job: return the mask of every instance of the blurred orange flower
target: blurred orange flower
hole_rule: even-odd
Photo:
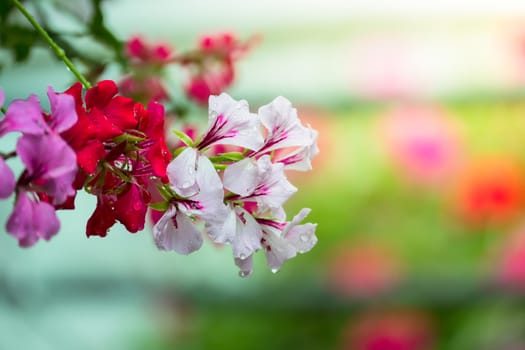
[[[500,157],[501,158],[481,159],[469,165],[459,177],[453,198],[455,208],[461,218],[470,224],[503,223],[513,220],[523,211],[523,205],[525,184],[522,169],[511,159]]]

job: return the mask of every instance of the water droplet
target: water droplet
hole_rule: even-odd
[[[181,188],[185,188],[184,189],[188,188],[193,184],[189,181],[186,181],[181,184]]]
[[[239,276],[242,277],[248,277],[251,273],[251,271],[239,271]]]
[[[141,210],[142,208],[141,202],[139,201],[135,201],[133,205],[133,209],[137,211]]]
[[[300,235],[300,239],[302,242],[306,242],[309,241],[310,238],[308,234],[304,233]]]
[[[240,259],[242,260],[246,259],[246,255],[243,253],[242,252],[239,256]]]
[[[195,173],[195,169],[193,167],[189,167],[187,168],[187,172],[189,175],[193,175]]]
[[[277,273],[279,269],[277,268],[273,268],[272,267],[271,272],[275,274],[276,273]]]

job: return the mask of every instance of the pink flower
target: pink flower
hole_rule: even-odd
[[[417,183],[429,184],[441,182],[449,178],[457,168],[461,157],[461,149],[457,130],[444,112],[434,108],[426,107],[411,106],[396,109],[384,116],[381,122],[380,137],[385,140],[385,147],[400,170],[412,180]]]
[[[21,247],[29,247],[35,244],[40,238],[48,240],[58,232],[60,225],[53,206],[45,202],[31,200],[24,191],[20,191],[14,209],[7,222],[6,228],[8,233],[17,238]]]

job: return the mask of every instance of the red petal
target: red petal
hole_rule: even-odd
[[[86,106],[88,110],[94,107],[97,107],[101,109],[108,105],[111,100],[118,92],[118,88],[115,82],[111,80],[105,80],[98,83],[98,84],[87,91],[85,99],[86,101]]]

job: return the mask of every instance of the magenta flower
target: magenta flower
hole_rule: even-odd
[[[15,187],[15,180],[14,175],[12,171],[6,163],[4,159],[0,156],[0,199],[8,198],[13,192]],[[2,107],[5,99],[3,91],[0,88],[0,107]]]
[[[60,227],[59,221],[56,215],[55,210],[49,203],[32,201],[25,192],[21,191],[18,194],[18,198],[13,211],[7,222],[6,228],[8,233],[17,238],[21,247],[29,247],[35,244],[40,238],[48,240],[58,232]]]
[[[75,153],[59,135],[55,134],[47,135],[25,135],[20,138],[17,143],[17,153],[20,158],[27,169],[25,174],[24,183],[29,184],[38,192],[46,192],[49,196],[53,197],[53,204],[60,204],[64,202],[68,196],[74,195],[75,191],[72,185],[76,175],[77,171],[76,157]]]
[[[4,199],[9,197],[13,192],[15,188],[15,178],[13,173],[5,161],[1,156],[0,158],[0,199]]]
[[[66,94],[58,94],[53,91],[52,87],[49,87],[47,94],[50,101],[51,109],[51,113],[46,120],[40,106],[39,100],[36,95],[32,95],[26,100],[15,100],[9,107],[4,118],[0,122],[0,137],[10,132],[21,132],[26,135],[40,135],[47,134],[52,132],[59,133],[68,129],[75,124],[78,118],[75,108],[74,98],[70,95]]]

